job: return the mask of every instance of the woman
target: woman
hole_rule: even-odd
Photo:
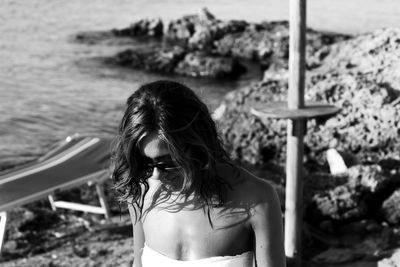
[[[282,222],[279,201],[276,193],[269,183],[254,176],[245,170],[234,165],[229,159],[221,144],[215,125],[206,106],[190,89],[179,83],[170,81],[157,81],[142,86],[128,98],[125,113],[121,121],[117,143],[115,147],[113,165],[113,176],[116,188],[120,194],[120,200],[127,201],[133,224],[134,252],[134,266],[183,266],[209,266],[244,267],[251,266],[272,267],[285,266],[285,261],[282,238]]]

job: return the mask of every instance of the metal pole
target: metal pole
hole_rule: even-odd
[[[301,252],[300,254],[301,238],[302,204],[302,173],[303,151],[303,139],[305,131],[306,119],[289,119],[287,130],[287,151],[286,174],[286,190],[285,213],[285,251],[289,262],[293,262],[293,266],[301,266]],[[289,65],[289,81],[288,104],[288,109],[300,109],[304,107],[304,88],[305,66],[305,42],[306,20],[306,0],[290,0],[290,30]]]

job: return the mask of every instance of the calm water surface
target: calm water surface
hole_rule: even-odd
[[[189,13],[195,13],[205,6],[220,19],[242,19],[253,21],[287,19],[288,13],[288,1],[274,0],[230,0],[208,1],[176,0],[155,1],[143,0],[93,0],[89,1],[79,0],[1,0],[0,6],[0,168],[34,159],[45,152],[56,142],[75,132],[112,135],[121,116],[124,102],[127,97],[139,84],[156,79],[169,77],[124,69],[106,67],[96,62],[93,58],[114,54],[118,50],[110,46],[92,46],[77,44],[70,41],[71,36],[79,31],[102,30],[125,27],[134,21],[144,17],[158,17],[170,19]],[[400,1],[392,0],[308,0],[308,22],[311,27],[332,31],[352,33],[366,32],[377,28],[400,25]],[[216,107],[224,94],[231,90],[244,86],[255,78],[254,73],[236,81],[213,82],[212,80],[172,77],[193,87],[212,109]]]

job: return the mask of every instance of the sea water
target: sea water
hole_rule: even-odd
[[[43,154],[57,142],[67,136],[77,132],[96,135],[114,136],[118,122],[121,117],[125,100],[140,84],[157,79],[170,78],[183,82],[193,88],[207,104],[211,110],[217,107],[224,94],[230,91],[247,85],[261,74],[253,72],[238,80],[214,81],[210,79],[198,79],[176,76],[168,76],[128,69],[106,66],[94,59],[115,54],[121,47],[102,45],[86,45],[72,42],[72,35],[82,31],[106,30],[125,27],[136,20],[147,17],[160,17],[166,20],[176,18],[185,14],[195,14],[205,6],[220,19],[242,19],[255,22],[266,20],[280,20],[288,18],[288,0],[166,0],[162,1],[148,0],[28,0],[0,0],[0,169],[32,160]],[[400,1],[392,0],[308,0],[308,24],[313,28],[337,32],[356,33],[370,31],[376,28],[399,25]]]

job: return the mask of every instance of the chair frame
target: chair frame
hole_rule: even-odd
[[[88,213],[103,214],[106,220],[110,220],[110,212],[108,204],[105,197],[103,183],[109,177],[104,175],[107,170],[102,170],[94,173],[55,187],[42,191],[30,196],[28,196],[12,203],[0,207],[0,257],[1,255],[2,247],[6,237],[7,211],[11,209],[43,198],[48,197],[51,208],[55,211],[59,208],[82,211]],[[58,200],[55,200],[54,194],[58,192],[62,191],[81,185],[86,183],[90,186],[94,184],[96,188],[96,190],[100,204],[100,206],[87,205],[83,204]]]

